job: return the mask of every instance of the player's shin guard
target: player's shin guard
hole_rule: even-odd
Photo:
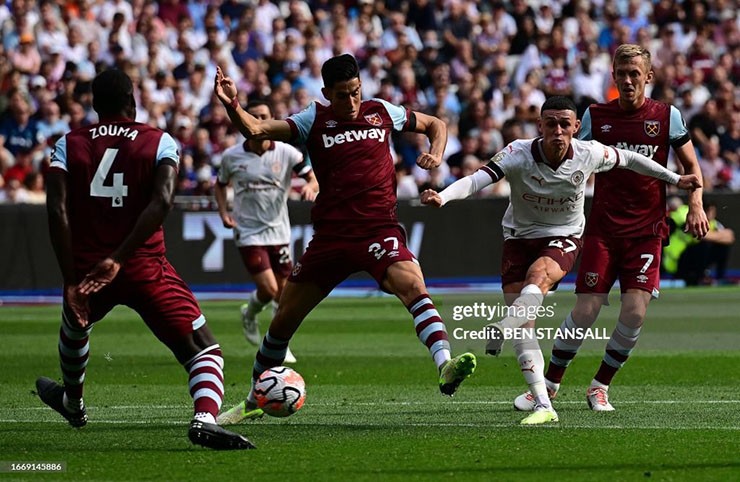
[[[639,337],[641,327],[633,328],[629,327],[618,321],[617,325],[608,342],[607,341],[606,351],[599,369],[594,379],[597,382],[606,386],[610,384],[616,373],[626,362],[635,346]]]
[[[82,329],[71,326],[65,313],[64,312],[60,330],[58,348],[60,363],[65,390],[68,401],[75,405],[79,404],[82,398],[86,368],[89,357],[89,338],[92,328]]]
[[[256,355],[252,375],[252,387],[259,376],[266,370],[273,367],[279,366],[284,362],[286,354],[288,350],[289,340],[285,340],[275,337],[268,331],[262,342],[259,350]]]
[[[428,349],[438,368],[443,365],[446,361],[451,359],[449,340],[445,325],[428,294],[422,294],[410,303],[407,307],[413,318],[416,332],[419,339]]]
[[[535,400],[536,406],[551,407],[551,403],[547,391],[544,375],[544,358],[538,343],[536,339],[531,338],[515,340],[512,344],[523,376]]]
[[[534,284],[529,284],[522,289],[519,297],[516,298],[508,311],[510,315],[495,324],[501,329],[516,329],[521,327],[530,321],[531,314],[536,312],[537,307],[541,306],[545,297],[538,286]]]
[[[575,323],[570,312],[561,325],[558,334],[554,342],[549,365],[545,377],[550,381],[556,384],[560,384],[566,370],[576,355],[583,342],[583,338],[577,338],[573,337],[563,338],[560,334],[576,333],[578,327]]]
[[[224,394],[223,375],[223,368],[224,362],[219,345],[212,345],[199,353],[186,363],[184,367],[189,373],[189,390],[194,402],[195,419],[214,424],[222,403]],[[211,415],[213,419],[209,418],[207,414]]]

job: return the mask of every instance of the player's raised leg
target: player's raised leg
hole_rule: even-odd
[[[36,391],[41,400],[60,414],[74,427],[81,427],[85,425],[88,419],[83,399],[84,378],[89,357],[89,336],[92,330],[91,326],[85,329],[75,326],[74,316],[69,308],[64,304],[62,312],[62,322],[60,327],[58,349],[63,382],[63,386],[48,378],[42,376],[36,380]]]
[[[253,366],[250,390],[245,401],[220,414],[217,420],[219,424],[223,425],[239,423],[245,419],[250,419],[262,416],[262,410],[257,407],[253,392],[254,383],[261,373],[270,368],[282,365],[288,350],[288,343],[306,316],[330,291],[314,283],[306,282],[299,283],[288,281],[285,286],[279,307],[275,315],[256,355]]]
[[[439,371],[439,381],[440,391],[446,395],[453,396],[461,383],[473,373],[476,367],[476,357],[471,353],[465,353],[454,358],[451,357],[450,346],[446,327],[427,292],[422,273],[417,263],[413,261],[401,261],[388,266],[382,284],[383,288],[395,294],[404,304],[412,315],[417,335],[419,339],[428,349]]]

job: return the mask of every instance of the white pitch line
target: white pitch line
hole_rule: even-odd
[[[740,426],[640,426],[606,425],[602,426],[596,425],[580,425],[567,423],[563,424],[551,424],[534,427],[522,427],[515,421],[507,423],[455,423],[435,422],[413,423],[395,422],[386,424],[380,423],[349,422],[335,423],[309,421],[305,422],[279,424],[289,426],[313,426],[336,427],[386,427],[390,428],[405,427],[449,427],[472,428],[519,428],[523,430],[546,429],[582,429],[597,430],[601,429],[612,430],[709,430],[740,431]],[[168,421],[145,420],[133,421],[111,420],[96,420],[89,422],[93,424],[132,425],[157,424],[162,425],[178,425],[187,426],[189,422],[181,421]],[[0,423],[38,423],[38,420],[0,419]],[[66,422],[58,421],[45,421],[44,423],[66,424]]]
[[[447,407],[451,405],[511,405],[513,401],[452,401],[448,404],[436,402],[410,401],[385,401],[383,402],[320,402],[310,403],[311,406],[322,407],[381,406],[393,405],[398,406],[432,406]],[[658,405],[686,405],[740,404],[740,400],[621,400],[614,403],[618,405],[639,405],[643,404]],[[192,405],[121,405],[100,407],[96,406],[87,406],[88,409],[97,410],[123,410],[160,409],[165,410],[190,408]],[[578,400],[557,400],[554,405],[579,405],[586,402]],[[10,408],[10,410],[48,410],[44,405],[35,407],[20,407]]]

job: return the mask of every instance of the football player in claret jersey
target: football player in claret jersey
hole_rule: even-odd
[[[293,173],[306,179],[307,183],[300,188],[301,199],[313,201],[318,190],[318,185],[310,164],[304,160],[301,152],[291,145],[282,142],[252,139],[231,147],[224,152],[215,192],[220,216],[225,227],[234,229],[235,242],[245,266],[256,284],[256,288],[249,297],[249,303],[241,307],[242,321],[245,338],[254,345],[260,345],[260,335],[256,316],[268,303],[272,302],[273,314],[277,311],[278,300],[292,268],[289,245],[291,235],[287,205]],[[268,120],[274,118],[268,102],[256,100],[249,102],[246,110],[257,119]],[[229,213],[226,188],[230,183],[234,189],[234,212]],[[296,359],[288,348],[285,363],[295,363]]]
[[[330,105],[314,102],[303,111],[284,120],[258,120],[239,106],[235,84],[218,69],[215,81],[215,92],[226,107],[232,121],[248,139],[268,139],[303,143],[307,148],[320,188],[312,213],[315,234],[306,251],[296,264],[283,291],[278,309],[256,357],[252,372],[253,382],[265,369],[282,364],[290,340],[307,314],[341,282],[354,272],[363,271],[370,273],[384,290],[395,294],[411,312],[418,337],[427,347],[439,371],[439,388],[445,395],[453,395],[462,381],[473,373],[476,361],[474,355],[468,353],[452,358],[446,328],[427,292],[423,276],[417,261],[406,245],[406,235],[396,219],[396,176],[390,149],[390,135],[393,130],[423,133],[430,139],[430,150],[418,156],[417,165],[426,169],[438,166],[446,144],[447,134],[445,123],[435,117],[409,110],[378,99],[362,100],[358,63],[352,55],[344,54],[329,59],[322,65],[323,93]],[[232,423],[259,415],[251,390],[246,401],[219,416],[219,423]]]
[[[117,305],[126,305],[137,312],[157,338],[168,347],[189,374],[189,388],[194,404],[194,416],[187,434],[193,443],[216,449],[248,449],[254,447],[244,436],[220,428],[215,421],[224,394],[222,353],[192,293],[166,259],[162,224],[171,207],[179,160],[175,139],[163,131],[134,121],[135,107],[132,81],[122,70],[107,70],[98,75],[92,83],[93,105],[100,119],[99,123],[71,131],[56,142],[48,178],[47,206],[50,234],[64,282],[61,326],[58,345],[63,385],[42,376],[35,382],[40,399],[63,416],[74,427],[82,427],[88,422],[82,392],[89,355],[89,337],[94,325]]]
[[[607,344],[603,360],[586,394],[587,404],[595,411],[614,411],[608,397],[608,388],[617,371],[624,365],[637,342],[648,306],[652,298],[658,298],[662,243],[669,233],[666,221],[666,190],[663,183],[634,172],[616,170],[596,175],[593,204],[585,231],[583,252],[576,283],[577,300],[574,308],[561,325],[561,331],[592,327],[616,280],[620,282],[621,306],[616,326]],[[672,146],[686,174],[701,175],[694,148],[680,112],[673,106],[646,98],[646,84],[653,80],[650,51],[638,45],[623,44],[616,50],[613,61],[613,77],[620,97],[606,104],[592,104],[584,114],[582,127],[577,137],[585,140],[594,139],[605,144],[644,154],[656,165],[667,165],[669,150]],[[551,396],[556,395],[565,372],[582,343],[583,339],[556,339],[546,375],[546,382]],[[688,194],[689,211],[685,229],[698,238],[704,237],[708,230],[708,222],[702,206],[702,189],[695,189]],[[515,407],[520,410],[533,410],[534,404],[531,393],[525,393],[515,399]]]
[[[573,266],[580,250],[585,221],[584,200],[587,179],[592,173],[608,171],[617,168],[629,169],[689,189],[700,186],[699,178],[694,175],[679,176],[639,154],[607,146],[595,141],[582,141],[572,138],[581,125],[576,116],[576,106],[570,98],[556,96],[545,100],[538,125],[542,136],[535,139],[514,141],[493,157],[490,163],[473,174],[457,181],[440,193],[431,190],[423,191],[421,198],[422,203],[440,207],[452,200],[465,198],[506,176],[511,186],[510,202],[502,221],[505,240],[502,255],[502,285],[506,303],[514,308],[506,318],[487,327],[489,339],[486,349],[488,354],[499,355],[507,331],[522,327],[534,327],[537,310],[542,304],[544,295],[554,288]],[[533,337],[522,336],[513,338],[513,345],[523,375],[530,389],[535,406],[533,413],[522,420],[522,424],[531,425],[558,421],[558,417],[551,404],[544,381],[544,359],[537,340]]]

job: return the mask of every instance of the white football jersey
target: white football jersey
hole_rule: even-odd
[[[619,158],[615,149],[595,141],[581,141],[573,138],[565,159],[556,170],[546,164],[540,138],[535,139],[514,141],[493,157],[490,163],[482,168],[496,180],[505,175],[511,187],[510,202],[502,221],[505,238],[537,238],[557,236],[568,236],[581,237],[585,226],[584,203],[586,183],[592,173],[610,170],[618,164]]]
[[[233,215],[237,225],[234,229],[236,246],[259,246],[288,244],[290,240],[290,228],[288,212],[286,203],[291,185],[292,172],[304,175],[312,169],[303,159],[303,155],[293,146],[280,142],[273,142],[268,150],[261,155],[249,151],[246,142],[228,148],[224,153],[218,176],[218,182],[225,185],[231,182],[234,190],[234,204]]]

